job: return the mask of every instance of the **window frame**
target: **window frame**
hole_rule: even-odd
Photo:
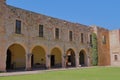
[[[90,44],[92,44],[92,34],[89,35],[90,39]]]
[[[85,34],[81,33],[81,43],[84,43],[84,35]]]
[[[44,26],[40,24],[39,27],[39,37],[44,37]]]
[[[59,28],[55,28],[55,39],[59,39],[60,37],[60,32]]]
[[[118,55],[114,55],[114,61],[118,61]]]
[[[73,31],[70,30],[69,33],[69,41],[73,41]]]
[[[21,34],[21,28],[22,24],[21,20],[16,20],[15,27],[15,33],[17,34]]]
[[[102,37],[102,43],[105,44],[106,44],[106,36],[104,34]]]

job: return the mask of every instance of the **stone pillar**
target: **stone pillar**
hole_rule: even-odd
[[[31,53],[27,53],[29,54],[26,54],[26,70],[31,70],[31,58],[32,54]]]
[[[5,3],[6,0],[0,0],[0,71],[2,72],[6,72],[6,55],[7,57],[6,52],[6,48],[7,38],[5,37],[6,33],[5,28],[5,18],[7,13],[7,9]]]
[[[6,57],[7,57],[5,48],[3,46],[1,47],[0,48],[0,72],[6,72]]]
[[[76,63],[76,67],[79,67],[79,54],[76,54],[75,59]]]
[[[65,68],[66,66],[66,55],[64,54],[62,54],[62,68]]]
[[[50,54],[46,54],[46,69],[50,69],[51,68],[50,64],[50,60],[51,56]]]
[[[90,66],[90,55],[87,55],[87,66]]]

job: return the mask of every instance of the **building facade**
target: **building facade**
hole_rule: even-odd
[[[120,30],[114,30],[109,32],[110,34],[110,48],[111,62],[111,66],[120,66]]]
[[[112,32],[106,29],[101,28],[96,26],[88,26],[76,23],[72,23],[67,21],[54,18],[40,14],[25,10],[11,6],[6,4],[6,0],[1,0],[0,3],[0,71],[6,71],[10,69],[22,69],[29,70],[38,68],[42,69],[59,68],[74,67],[87,66],[91,66],[91,54],[90,37],[92,33],[96,33],[98,41],[98,64],[99,66],[103,66],[114,65],[114,61],[113,59],[112,61],[112,56],[114,57],[116,53],[113,53],[114,51],[115,46],[117,46],[117,52],[118,50],[117,57],[118,61],[116,62],[115,60],[115,64],[119,64],[120,64],[119,60],[120,58],[120,46],[114,45],[116,44],[110,44],[112,43],[111,39],[113,39]],[[120,41],[120,30],[119,33],[115,33],[113,34],[119,36],[119,39],[115,39]]]

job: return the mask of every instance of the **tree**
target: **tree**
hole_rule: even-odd
[[[92,64],[93,66],[97,66],[98,64],[98,54],[97,41],[97,37],[95,33],[93,33],[92,36]]]

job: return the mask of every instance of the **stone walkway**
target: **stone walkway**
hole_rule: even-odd
[[[10,72],[0,73],[0,77],[9,76],[24,75],[31,74],[35,74],[47,72],[54,71],[63,70],[76,69],[80,69],[78,68],[63,68],[59,69],[55,69],[45,70],[41,70],[29,71],[24,71],[14,72]]]

